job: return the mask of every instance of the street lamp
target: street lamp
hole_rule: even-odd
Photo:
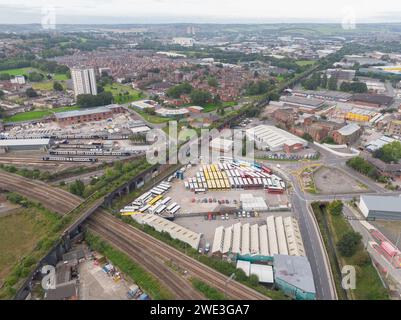
[[[230,281],[234,280],[236,276],[235,273],[232,273],[229,278],[225,281],[224,294],[226,301],[227,299],[227,286]]]

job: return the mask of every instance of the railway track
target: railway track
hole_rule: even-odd
[[[4,157],[0,157],[0,163],[5,164],[13,164],[28,165],[32,164],[36,165],[40,164],[41,165],[51,166],[54,167],[59,165],[60,164],[46,162],[41,159],[35,158],[18,158],[12,157],[14,158]]]
[[[39,181],[32,181],[29,179],[13,174],[1,171],[0,172],[0,188],[11,191],[17,192],[28,198],[33,198],[38,201],[51,210],[62,214],[66,214],[77,206],[82,202],[82,199],[66,191],[57,188],[51,187]]]
[[[159,280],[160,280],[169,291],[174,294],[175,298],[179,300],[195,300],[204,299],[202,295],[195,290],[186,279],[185,279],[175,271],[169,268],[162,259],[160,259],[144,248],[134,243],[127,243],[126,239],[121,239],[118,233],[116,233],[104,226],[89,221],[89,229],[93,232],[109,242],[118,249],[123,251],[131,258],[144,267],[147,271],[151,273]]]
[[[252,289],[235,281],[227,282],[226,276],[194,259],[187,256],[178,250],[154,238],[142,231],[132,227],[108,214],[104,210],[98,209],[88,220],[89,227],[117,247],[122,249],[135,260],[142,264],[152,273],[162,280],[176,295],[177,299],[200,299],[199,293],[195,293],[189,282],[181,277],[177,278],[178,274],[166,266],[165,262],[170,262],[187,271],[189,275],[199,279],[223,292],[227,291],[227,296],[236,300],[265,300],[269,298]],[[30,180],[20,176],[0,171],[0,188],[18,192],[27,197],[36,199],[46,207],[62,214],[66,214],[81,203],[82,199],[63,190],[48,186],[42,182]]]
[[[94,215],[89,218],[89,223],[92,228],[94,226],[100,228],[102,225],[104,229],[108,233],[109,237],[116,238],[130,246],[133,244],[142,248],[142,250],[148,252],[154,257],[167,261],[171,261],[188,271],[190,275],[197,278],[218,289],[224,293],[226,290],[228,296],[236,300],[267,300],[267,297],[246,286],[235,281],[227,282],[227,277],[219,272],[205,265],[194,259],[187,256],[181,252],[139,230],[134,228],[102,211],[97,211]]]

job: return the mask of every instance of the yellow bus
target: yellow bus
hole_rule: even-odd
[[[162,195],[159,195],[157,196],[148,202],[148,204],[152,206],[153,205],[163,197]]]
[[[142,213],[138,211],[134,211],[132,212],[124,212],[120,215],[125,216],[130,216],[140,214]]]

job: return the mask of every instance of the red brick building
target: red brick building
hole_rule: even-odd
[[[88,109],[69,111],[67,112],[55,113],[54,116],[57,122],[61,125],[69,125],[81,123],[91,122],[105,120],[112,117],[115,114],[122,113],[126,112],[124,108],[118,105],[110,105],[108,106],[100,107]]]

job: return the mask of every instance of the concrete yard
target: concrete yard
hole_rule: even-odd
[[[230,202],[220,206],[239,208],[240,204],[240,195],[248,193],[252,194],[255,196],[263,197],[269,206],[287,205],[289,203],[287,194],[268,194],[266,190],[262,189],[258,189],[246,190],[236,189],[216,191],[208,191],[203,194],[196,194],[188,189],[185,188],[184,184],[184,180],[174,179],[171,183],[171,189],[164,195],[171,197],[173,202],[177,202],[181,207],[181,208],[178,214],[197,213],[201,213],[218,212],[220,207],[218,200],[227,200]],[[189,177],[194,177],[199,168],[198,164],[185,171],[185,180]],[[200,202],[205,198],[209,201],[209,198],[216,199],[216,202],[208,203],[210,202],[204,203]],[[196,202],[192,202],[194,198]]]
[[[320,167],[314,174],[314,178],[315,184],[319,194],[334,194],[359,193],[368,192],[369,188],[342,171],[332,167]]]
[[[79,300],[128,300],[127,295],[130,284],[126,280],[122,279],[120,281],[116,282],[103,271],[101,267],[94,264],[94,261],[90,260],[86,260],[79,265],[80,284],[79,291]]]

